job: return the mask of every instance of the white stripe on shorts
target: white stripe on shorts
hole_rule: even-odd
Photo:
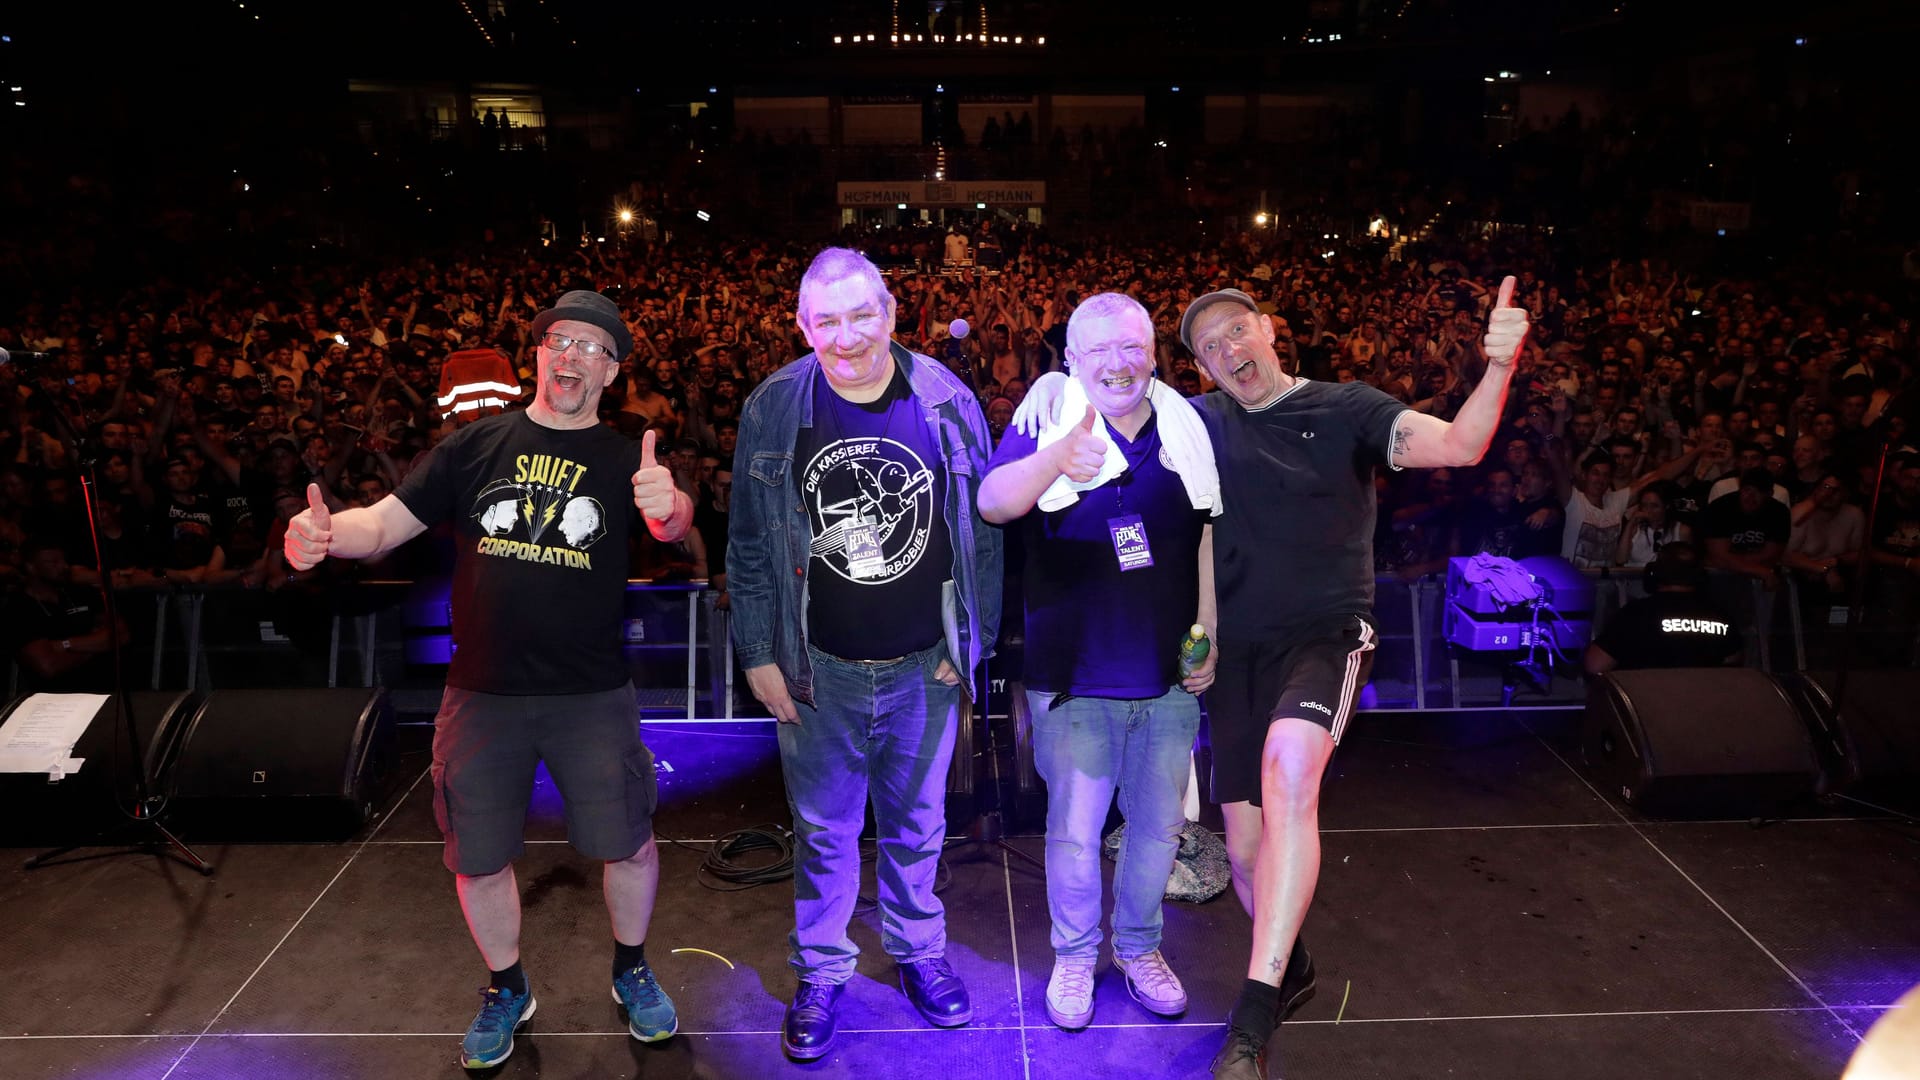
[[[1357,677],[1360,669],[1362,656],[1376,647],[1376,636],[1370,624],[1364,619],[1360,619],[1360,635],[1358,647],[1349,653],[1341,693],[1330,731],[1333,741],[1337,745],[1350,718],[1359,688]]]

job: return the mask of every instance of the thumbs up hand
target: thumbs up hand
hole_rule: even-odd
[[[1513,276],[1507,276],[1500,286],[1495,304],[1489,314],[1487,333],[1482,343],[1489,365],[1504,367],[1512,366],[1528,333],[1529,315],[1525,308],[1515,306],[1512,301],[1516,280]]]
[[[635,505],[646,518],[654,522],[666,522],[675,510],[676,487],[670,470],[657,462],[656,452],[657,434],[656,430],[647,430],[643,436],[640,467],[632,477]]]
[[[331,516],[318,483],[310,483],[307,492],[309,508],[290,520],[286,531],[283,550],[288,563],[296,570],[303,571],[310,569],[324,559],[329,552],[332,540],[332,527]]]
[[[1056,443],[1056,460],[1061,473],[1074,483],[1085,483],[1095,478],[1103,465],[1108,447],[1106,440],[1093,433],[1096,413],[1092,406],[1088,405],[1082,418],[1075,428]]]

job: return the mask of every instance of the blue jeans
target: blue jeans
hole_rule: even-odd
[[[946,780],[954,748],[959,690],[933,678],[947,648],[939,644],[889,663],[856,663],[809,649],[815,677],[814,706],[795,700],[800,724],[778,724],[783,773],[795,830],[795,928],[790,936],[790,964],[803,980],[838,984],[853,976],[858,949],[846,934],[860,885],[860,836],[870,795],[878,834],[876,868],[883,948],[902,963],[945,953],[944,908],[933,889],[944,838]]]
[[[1052,694],[1028,690],[1036,765],[1048,788],[1046,874],[1052,945],[1058,957],[1096,958],[1102,937],[1101,833],[1117,787],[1120,809],[1127,823],[1114,874],[1113,942],[1116,954],[1129,959],[1159,949],[1163,922],[1162,903],[1185,821],[1183,806],[1191,749],[1201,720],[1197,698],[1176,687],[1157,699],[1133,700],[1074,698],[1053,710]]]

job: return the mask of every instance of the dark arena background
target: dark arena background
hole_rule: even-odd
[[[689,538],[565,557],[628,566],[622,641],[657,782],[660,885],[646,955],[680,1017],[674,1038],[643,1045],[603,989],[608,930],[599,869],[567,846],[567,808],[541,771],[518,864],[526,968],[543,999],[499,1077],[1204,1078],[1241,988],[1253,928],[1217,863],[1181,858],[1217,895],[1165,901],[1164,953],[1191,1000],[1175,1018],[1143,1009],[1103,949],[1090,1024],[1065,1031],[1050,1020],[1046,808],[1023,681],[1022,558],[1010,527],[1005,618],[958,728],[938,882],[951,964],[973,995],[970,1024],[932,1028],[900,991],[875,905],[873,824],[850,935],[861,950],[829,1053],[803,1064],[782,1055],[794,853],[777,730],[736,662],[726,561],[731,494],[763,479],[734,455],[742,404],[772,371],[809,351],[794,321],[800,274],[823,246],[864,251],[898,302],[893,338],[966,382],[997,439],[1038,375],[1062,368],[1068,314],[1089,294],[1130,292],[1153,317],[1159,378],[1190,395],[1213,387],[1178,333],[1186,302],[1217,287],[1242,289],[1275,324],[1280,362],[1310,380],[1362,383],[1449,420],[1488,371],[1479,347],[1492,294],[1509,274],[1532,323],[1491,447],[1473,466],[1376,471],[1374,666],[1323,782],[1319,884],[1305,921],[1319,982],[1268,1045],[1267,1075],[1306,1078],[1879,1080],[1920,1074],[1920,386],[1920,211],[1912,162],[1920,6],[1898,2],[1296,0],[1237,6],[847,1],[662,5],[556,0],[191,0],[156,5],[5,4],[0,17],[0,627],[8,682],[0,744],[0,1077],[452,1077],[485,968],[463,923],[436,816],[432,741],[456,631],[517,642],[515,626],[463,627],[450,607],[453,535],[436,529],[377,559],[291,566],[282,539],[317,481],[336,510],[375,505],[462,424],[532,400],[537,314],[575,287],[611,296],[636,341],[598,403],[604,424],[657,450],[697,510]],[[504,494],[500,511],[592,540],[605,522],[555,516],[566,466]],[[1194,852],[1222,831],[1204,726],[1195,753]],[[489,535],[499,554],[538,561],[541,546]],[[1722,647],[1704,662],[1670,641],[1706,634]]]

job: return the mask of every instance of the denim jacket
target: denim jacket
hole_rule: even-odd
[[[815,380],[821,372],[817,355],[809,354],[773,373],[748,397],[741,411],[735,455],[727,567],[735,649],[743,669],[777,663],[793,698],[813,704],[813,671],[805,648],[812,522],[793,478],[796,440],[801,427],[811,427]],[[943,461],[945,521],[954,557],[943,620],[949,657],[967,685],[996,642],[1002,606],[1003,535],[979,517],[975,495],[993,448],[983,414],[971,391],[936,361],[891,342],[892,358],[904,373]]]

